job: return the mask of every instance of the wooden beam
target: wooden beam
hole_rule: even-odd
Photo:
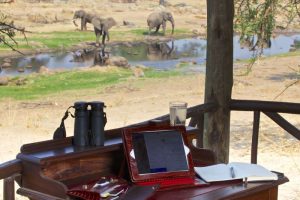
[[[206,103],[198,105],[188,108],[187,113],[187,118],[194,117],[192,116],[197,116],[202,113],[213,112],[215,112],[217,110],[218,106],[216,103],[210,102],[211,103]]]
[[[258,143],[259,127],[260,117],[260,113],[259,111],[255,111],[254,113],[253,128],[252,140],[251,151],[251,163],[256,164],[257,164],[257,157]]]
[[[197,125],[197,127],[199,131],[199,134],[198,132],[196,139],[197,137],[197,147],[202,148],[203,148],[203,141],[204,135],[203,137],[204,127],[204,114],[202,114],[198,116]]]
[[[43,193],[33,190],[26,188],[22,187],[17,190],[17,192],[18,194],[28,197],[31,199],[44,200],[62,200],[64,199],[54,196]]]
[[[190,118],[196,117],[200,115],[202,113],[210,112],[214,112],[216,110],[217,106],[215,103],[204,103],[206,104],[195,105],[197,106],[189,107],[187,110],[187,119]],[[121,131],[123,128],[136,126],[149,124],[150,121],[154,121],[157,120],[161,122],[159,123],[169,123],[169,114],[168,114],[158,117],[142,122],[136,124],[132,124],[128,126],[123,127],[109,130],[106,131],[106,134],[107,138],[110,138],[115,136],[118,137],[121,135]],[[192,122],[195,127],[196,123]]]
[[[233,29],[234,7],[234,0],[207,0],[207,54],[205,84],[205,103],[216,103],[218,106],[216,112],[210,112],[205,114],[204,143],[204,147],[213,150],[216,154],[218,162],[227,163],[229,159],[229,145],[230,123],[230,110],[229,106],[231,97],[233,82]]]
[[[196,139],[197,137],[197,145],[195,145],[199,148],[203,148],[203,139],[204,123],[204,113],[203,113],[198,114],[198,116],[192,117],[191,118],[189,125],[189,126],[196,127],[197,127],[197,130],[198,128]]]
[[[14,160],[13,160],[0,164],[0,180],[3,179],[13,176],[14,174],[18,174],[21,173],[22,169],[22,167],[21,160],[17,159],[16,159]]]
[[[194,106],[187,109],[187,118],[188,118],[199,115],[199,114],[208,112],[212,112],[216,111],[217,107],[217,104],[210,102],[211,103],[206,103]],[[169,114],[165,114],[167,115],[160,116],[153,119],[151,120],[169,120]],[[141,124],[146,123],[150,120],[148,120],[145,122],[138,123]]]
[[[300,130],[298,129],[286,120],[280,115],[277,113],[268,112],[264,112],[264,114],[265,114],[281,127],[289,133],[299,140],[300,140]]]
[[[231,100],[230,104],[230,108],[231,110],[244,111],[255,111],[272,112],[287,113],[296,114],[300,114],[300,103],[280,102],[265,101],[251,100]]]
[[[191,119],[189,123],[189,126],[194,127],[197,125],[197,119],[195,117],[191,117]]]
[[[189,146],[192,156],[194,165],[197,166],[204,166],[216,164],[216,158],[214,152],[210,150],[206,149],[199,148],[192,145],[190,146]]]
[[[11,177],[5,178],[3,184],[3,200],[15,200],[15,191],[14,182],[14,178],[12,175]]]

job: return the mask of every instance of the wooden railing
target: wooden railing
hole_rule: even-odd
[[[252,140],[251,151],[251,163],[257,163],[257,154],[258,142],[259,132],[260,114],[263,113],[271,119],[286,131],[293,136],[299,140],[300,140],[300,130],[294,126],[281,116],[279,113],[300,114],[300,103],[276,102],[266,101],[244,100],[231,100],[230,107],[231,110],[240,111],[254,111],[253,126]]]
[[[231,100],[229,107],[231,111],[251,111],[254,113],[253,124],[253,128],[251,150],[251,163],[257,163],[257,153],[259,132],[260,114],[263,113],[271,119],[290,134],[299,140],[300,140],[300,130],[295,127],[280,115],[278,113],[300,114],[300,103],[275,102],[265,101],[241,100]],[[22,168],[21,161],[18,159],[1,164],[0,165],[0,180],[4,178],[4,183],[3,194],[4,200],[14,200],[14,180],[22,175]],[[198,127],[197,142],[198,142],[197,147],[203,147],[203,138],[204,118],[204,114],[209,112],[213,112],[217,109],[217,105],[213,103],[207,103],[188,108],[187,113],[187,119],[190,119],[189,126]],[[149,123],[169,123],[169,115],[164,115],[153,119],[143,122],[137,124],[129,125],[132,126],[141,125]],[[123,127],[106,131],[106,135],[108,138],[113,137],[119,137]]]
[[[231,100],[229,107],[231,111],[253,111],[253,127],[251,149],[251,163],[257,164],[258,140],[259,136],[260,114],[263,113],[267,116],[282,128],[297,139],[300,140],[300,130],[293,125],[285,119],[279,113],[300,114],[300,103],[278,102],[267,101],[247,100]],[[187,118],[191,118],[190,121],[189,126],[196,126],[199,130],[197,147],[203,147],[203,138],[204,118],[204,114],[210,112],[214,112],[215,109],[217,109],[217,105],[212,103],[208,103],[195,106],[188,109]],[[167,114],[164,118],[165,119],[169,118]]]
[[[21,175],[22,169],[21,161],[17,159],[10,161],[0,164],[0,180],[3,179],[3,199],[6,200],[13,200],[15,199],[15,195],[14,184],[15,179]]]

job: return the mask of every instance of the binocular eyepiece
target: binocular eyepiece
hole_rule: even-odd
[[[91,102],[74,102],[75,113],[74,136],[74,146],[104,146],[105,137],[104,136],[104,128],[107,121],[106,114],[103,110],[105,107],[104,103],[99,101],[95,101]]]

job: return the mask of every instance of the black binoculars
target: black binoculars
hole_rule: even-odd
[[[74,145],[83,147],[84,146],[104,146],[105,137],[104,136],[104,128],[107,121],[106,114],[103,110],[105,107],[104,103],[99,101],[92,102],[74,102],[75,113],[74,136]]]

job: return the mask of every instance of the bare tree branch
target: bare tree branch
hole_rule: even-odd
[[[25,33],[29,32],[30,31],[26,31],[25,28],[15,26],[13,21],[9,22],[8,22],[7,18],[8,17],[1,13],[0,14],[0,44],[2,43],[6,46],[10,48],[12,50],[24,55],[23,53],[15,48],[15,46],[18,46],[18,42],[15,39],[16,32],[18,32],[22,34],[25,39],[25,40],[28,45],[28,41]]]
[[[274,99],[274,100],[276,99],[284,93],[287,89],[296,84],[300,82],[300,65],[298,70],[297,70],[289,66],[290,69],[295,72],[295,73],[297,77],[296,76],[296,80],[293,81],[286,86]]]
[[[279,94],[275,96],[273,100],[275,100],[284,93],[287,89],[296,84],[297,84],[300,80],[295,80],[293,81],[286,86]]]
[[[4,44],[5,45],[12,49],[12,50],[17,52],[23,55],[26,55],[24,54],[20,51],[14,48],[14,46],[10,44],[5,41],[2,41]]]

